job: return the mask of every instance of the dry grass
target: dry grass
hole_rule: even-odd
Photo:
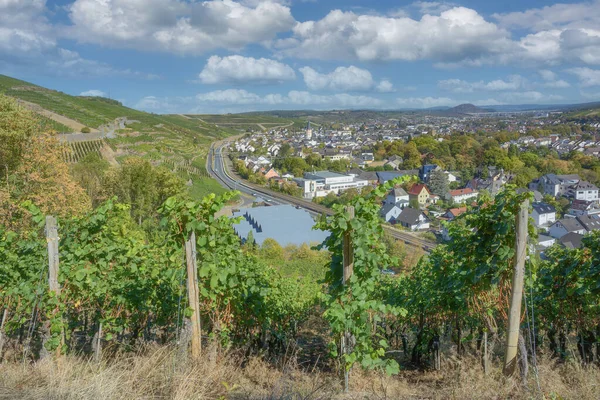
[[[542,360],[539,370],[540,392],[533,374],[526,386],[502,376],[499,366],[494,366],[489,376],[484,375],[476,359],[445,359],[440,372],[403,371],[397,378],[355,368],[351,373],[351,391],[343,394],[339,379],[333,374],[320,372],[314,369],[307,371],[301,369],[292,361],[281,367],[276,367],[258,358],[251,359],[242,367],[234,356],[229,355],[212,362],[207,358],[197,362],[181,357],[177,351],[167,347],[152,347],[136,354],[126,354],[98,363],[75,357],[65,357],[57,361],[44,361],[33,364],[9,363],[0,365],[0,399],[182,399],[287,399],[291,400],[350,399],[570,399],[584,400],[600,399],[600,371],[596,368],[583,368],[573,363],[559,365],[550,360]]]

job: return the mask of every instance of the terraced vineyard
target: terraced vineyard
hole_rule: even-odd
[[[82,159],[87,155],[91,153],[95,153],[100,155],[100,151],[102,147],[106,145],[105,140],[95,140],[91,141],[84,141],[72,142],[64,146],[63,156],[64,160],[68,163],[74,163],[78,162]]]

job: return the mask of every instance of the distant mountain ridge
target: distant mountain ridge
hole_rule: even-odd
[[[448,109],[447,111],[462,114],[475,114],[480,113],[495,112],[495,110],[491,109],[485,109],[474,105],[469,103],[465,103]]]

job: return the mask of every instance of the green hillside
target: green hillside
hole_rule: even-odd
[[[224,190],[207,173],[205,169],[206,156],[211,143],[216,140],[239,133],[241,128],[234,126],[220,126],[192,117],[177,115],[162,115],[152,114],[126,107],[117,101],[99,97],[72,96],[59,91],[49,89],[0,74],[0,93],[38,105],[42,108],[83,124],[92,128],[97,128],[118,118],[125,117],[136,122],[128,124],[126,129],[117,130],[117,138],[107,140],[115,153],[117,162],[134,155],[149,159],[156,165],[163,164],[190,183],[190,191],[196,198],[212,192],[220,192]],[[72,132],[73,130],[62,124],[45,117],[40,116],[43,125],[49,129],[61,132]]]

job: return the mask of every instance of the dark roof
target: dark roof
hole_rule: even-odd
[[[417,175],[419,171],[413,170],[407,170],[405,171],[382,171],[376,172],[378,179],[379,183],[384,183],[397,177],[408,175]]]
[[[569,249],[581,248],[582,244],[583,235],[582,235],[578,233],[571,232],[559,238],[559,242],[565,247]]]
[[[585,227],[581,225],[577,219],[573,218],[564,218],[556,222],[561,223],[565,228],[568,232],[572,232],[580,230],[585,230]]]
[[[549,204],[540,202],[534,202],[532,205],[533,209],[539,214],[555,213],[556,211],[555,207]]]
[[[598,188],[594,185],[586,181],[580,181],[575,187],[576,190],[598,190]]]
[[[392,189],[390,194],[392,194],[396,197],[403,196],[408,196],[408,193],[402,188],[395,188],[393,189]]]
[[[398,207],[394,204],[387,204],[383,206],[380,211],[380,214],[385,217],[386,214],[394,208]]]
[[[579,222],[587,231],[598,230],[600,229],[600,216],[596,215],[581,215],[583,216],[578,216],[577,219]]]
[[[421,211],[410,207],[406,207],[396,219],[396,221],[410,225],[414,225],[418,223],[419,222],[419,218],[422,213]]]

